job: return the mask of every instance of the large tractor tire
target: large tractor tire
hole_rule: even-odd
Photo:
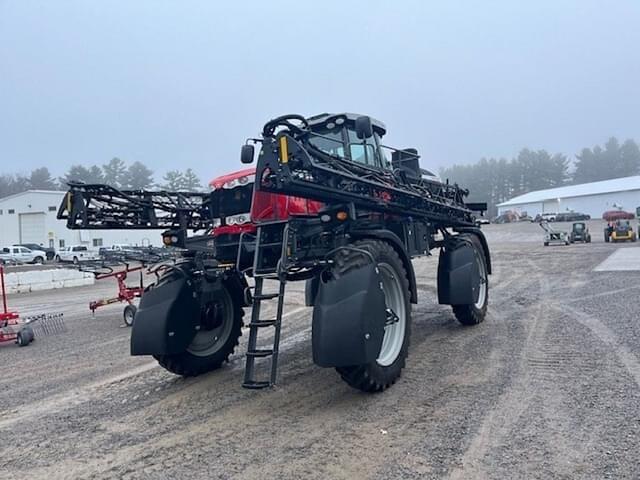
[[[379,240],[364,240],[353,243],[352,247],[369,252],[377,264],[385,296],[386,306],[397,315],[398,321],[386,326],[381,348],[376,360],[368,364],[335,368],[344,381],[354,388],[367,392],[380,392],[393,385],[400,376],[408,355],[411,326],[411,311],[409,283],[407,273],[398,254],[390,244]],[[332,274],[338,278],[352,270],[372,262],[368,255],[354,250],[346,249],[340,252],[337,256]]]
[[[154,357],[163,368],[175,374],[186,377],[195,376],[218,369],[229,357],[233,353],[241,335],[242,319],[244,311],[241,305],[233,300],[227,289],[223,287],[219,296],[216,300],[218,313],[209,320],[203,321],[203,328],[200,329],[184,352],[172,355],[154,355]]]
[[[480,276],[480,284],[477,301],[473,304],[465,305],[454,305],[453,310],[454,314],[459,322],[463,325],[468,326],[476,325],[484,321],[487,312],[489,287],[488,280],[488,271],[483,248],[479,241],[475,235],[468,235],[468,238],[471,242],[475,252],[475,256]]]

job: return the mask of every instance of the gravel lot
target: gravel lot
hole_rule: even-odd
[[[476,327],[464,328],[456,322],[449,308],[435,303],[436,257],[414,262],[420,288],[419,304],[414,307],[411,355],[401,380],[384,394],[365,395],[345,385],[333,370],[316,368],[311,361],[310,309],[303,307],[303,284],[288,284],[278,387],[254,392],[241,389],[244,342],[223,370],[186,381],[159,368],[151,358],[128,356],[129,329],[122,327],[122,305],[106,307],[91,317],[88,301],[115,293],[115,285],[100,282],[94,286],[10,296],[10,305],[24,314],[64,311],[69,334],[44,337],[25,349],[11,344],[0,345],[0,478],[228,479],[297,478],[449,478],[453,479],[558,478],[639,478],[640,466],[640,320],[636,306],[640,285],[640,271],[593,271],[616,250],[639,248],[634,244],[604,244],[601,221],[591,221],[594,244],[542,247],[542,230],[535,224],[485,226],[494,261],[488,320]]]

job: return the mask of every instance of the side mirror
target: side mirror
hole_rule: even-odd
[[[366,116],[361,116],[355,119],[355,128],[357,137],[364,140],[373,136],[373,129],[370,117]]]
[[[246,144],[242,146],[241,153],[241,163],[246,164],[250,164],[253,162],[254,156],[254,146],[249,144]]]

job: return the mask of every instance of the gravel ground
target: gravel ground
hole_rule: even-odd
[[[640,272],[592,271],[616,250],[637,246],[602,243],[602,222],[592,221],[593,243],[543,248],[541,230],[536,224],[486,226],[494,262],[488,319],[478,327],[464,328],[456,322],[449,308],[435,303],[436,258],[415,261],[421,302],[413,308],[413,335],[407,367],[398,383],[383,394],[365,395],[346,386],[333,370],[314,367],[310,356],[310,309],[303,307],[302,284],[290,284],[284,322],[278,387],[252,392],[241,388],[244,342],[224,369],[193,379],[182,379],[162,370],[150,358],[128,356],[129,329],[122,327],[122,306],[105,307],[92,318],[87,307],[89,300],[114,293],[115,285],[99,282],[96,286],[10,296],[10,305],[24,313],[64,311],[69,334],[39,338],[29,348],[0,344],[0,406],[0,478],[226,479],[299,478],[426,478],[479,479],[530,478],[638,478],[640,467],[640,326],[635,301],[640,291]]]

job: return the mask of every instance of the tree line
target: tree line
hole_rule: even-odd
[[[596,145],[592,148],[583,148],[575,157],[575,161],[571,162],[566,155],[559,153],[552,154],[544,150],[522,149],[515,158],[483,158],[477,163],[465,165],[455,165],[440,169],[441,178],[454,182],[470,190],[469,201],[488,202],[488,216],[494,216],[498,213],[496,205],[509,199],[527,192],[573,184],[585,183],[635,175],[640,175],[640,148],[634,140],[629,139],[621,144],[615,137],[611,137],[603,146]]]
[[[150,189],[154,188],[178,191],[199,191],[203,189],[202,181],[190,167],[183,171],[177,170],[170,170],[162,178],[162,182],[155,183],[154,178],[154,172],[141,162],[137,161],[129,165],[121,159],[115,157],[105,164],[88,166],[78,165],[72,165],[64,175],[56,179],[51,174],[47,167],[36,168],[29,175],[13,174],[0,174],[0,198],[30,190],[65,190],[68,182],[75,181],[90,183],[105,183],[120,189]]]

